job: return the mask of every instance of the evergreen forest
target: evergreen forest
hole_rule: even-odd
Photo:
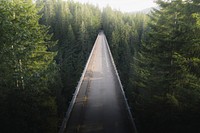
[[[66,1],[60,0],[0,0],[0,127],[0,133],[53,133],[58,132],[72,97],[82,73],[99,31],[103,30],[107,38],[117,68],[139,133],[200,133],[200,0],[156,0],[158,7],[153,9],[148,13],[140,12],[126,13],[113,9],[108,6],[101,9],[97,6],[92,5],[88,3],[84,4],[70,0]]]

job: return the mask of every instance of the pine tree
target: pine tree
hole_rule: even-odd
[[[3,128],[1,131],[4,132],[56,132],[56,105],[54,97],[51,90],[49,90],[49,85],[50,83],[54,84],[54,77],[56,73],[56,68],[55,64],[53,60],[55,53],[47,51],[55,44],[50,40],[51,36],[47,34],[48,28],[44,26],[38,24],[39,17],[41,16],[37,15],[38,11],[35,6],[31,1],[17,0],[13,1],[1,0],[0,3],[0,12],[0,22],[1,38],[0,36],[1,44],[0,52],[1,60],[0,64],[1,74],[1,78],[4,78],[0,82],[0,91],[2,92],[0,97],[1,101],[1,124]]]
[[[134,93],[138,106],[137,108],[140,109],[140,119],[144,126],[148,126],[144,129],[153,130],[156,132],[163,132],[163,128],[151,129],[152,125],[145,124],[147,120],[152,121],[151,115],[154,119],[158,117],[158,121],[156,125],[164,123],[169,124],[170,122],[170,131],[177,132],[181,132],[198,131],[198,127],[194,126],[197,121],[192,121],[193,117],[199,117],[197,105],[199,104],[199,94],[198,90],[200,90],[199,73],[197,67],[199,67],[199,46],[199,30],[196,25],[195,19],[193,17],[193,12],[199,12],[200,8],[196,8],[198,3],[179,0],[167,1],[158,0],[157,3],[160,7],[160,10],[156,9],[150,14],[149,34],[146,41],[142,45],[139,52],[134,60],[133,70],[134,75],[133,82],[136,86]],[[183,128],[186,121],[190,121],[191,125],[188,129],[182,128],[176,128],[176,123],[182,119],[183,116],[187,120],[181,122]]]

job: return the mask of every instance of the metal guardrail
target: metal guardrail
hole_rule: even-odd
[[[137,133],[136,125],[135,124],[132,114],[130,110],[130,108],[128,104],[127,99],[125,95],[125,93],[120,79],[119,76],[116,66],[114,62],[114,60],[111,53],[107,40],[105,34],[102,35],[104,35],[104,39],[106,43],[106,45],[108,49],[109,55],[111,59],[112,64],[114,68],[117,78],[119,82],[120,86],[123,96],[123,97],[125,101],[126,106],[128,110],[128,112],[130,119],[131,122],[133,127],[134,133]]]
[[[91,58],[94,52],[94,50],[99,39],[99,34],[101,34],[101,31],[98,35],[93,47],[89,57],[88,59],[85,67],[81,77],[79,81],[74,94],[69,106],[63,121],[59,131],[59,133],[64,133],[64,132],[66,128],[67,123],[70,117],[70,115],[74,106],[76,99],[80,89],[81,85],[83,82],[83,80],[85,76],[87,69],[91,60]]]

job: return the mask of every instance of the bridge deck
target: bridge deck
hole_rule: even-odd
[[[120,86],[110,58],[109,52],[107,48],[105,35],[102,33],[100,33],[97,38],[96,45],[89,64],[78,94],[70,117],[66,129],[65,133],[133,133],[132,126],[127,110]]]

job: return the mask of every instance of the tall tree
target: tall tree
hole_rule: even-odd
[[[156,9],[150,14],[149,33],[146,41],[142,46],[134,63],[134,76],[133,80],[136,88],[134,88],[135,98],[135,102],[139,105],[135,108],[139,109],[140,121],[147,126],[143,129],[151,130],[155,132],[160,132],[164,130],[162,127],[152,129],[152,124],[148,125],[146,121],[156,119],[155,125],[161,124],[165,124],[169,125],[169,131],[165,129],[165,132],[187,132],[191,131],[196,132],[200,129],[194,124],[199,122],[193,119],[193,117],[199,118],[198,107],[199,101],[200,79],[197,67],[199,67],[199,34],[197,34],[199,30],[193,17],[194,12],[198,13],[200,8],[197,8],[199,3],[194,1],[193,2],[180,0],[166,1],[158,0],[157,3],[160,9]],[[181,128],[188,124],[187,121],[191,122],[187,128]],[[177,123],[182,126],[180,129],[177,124]],[[181,119],[185,118],[185,121]],[[148,116],[153,116],[153,118]]]
[[[0,65],[1,72],[0,89],[1,93],[0,97],[1,105],[1,112],[0,116],[1,118],[2,132],[55,132],[57,120],[56,119],[56,109],[55,98],[52,92],[49,88],[49,84],[54,84],[54,80],[53,80],[57,70],[55,64],[53,60],[55,53],[47,51],[55,44],[50,40],[51,36],[47,34],[48,28],[37,23],[40,17],[41,16],[37,15],[38,11],[35,6],[30,1],[18,0],[13,1],[1,0],[0,3],[0,13],[0,25],[1,35],[0,39],[1,43],[0,51],[0,55],[2,59]]]

